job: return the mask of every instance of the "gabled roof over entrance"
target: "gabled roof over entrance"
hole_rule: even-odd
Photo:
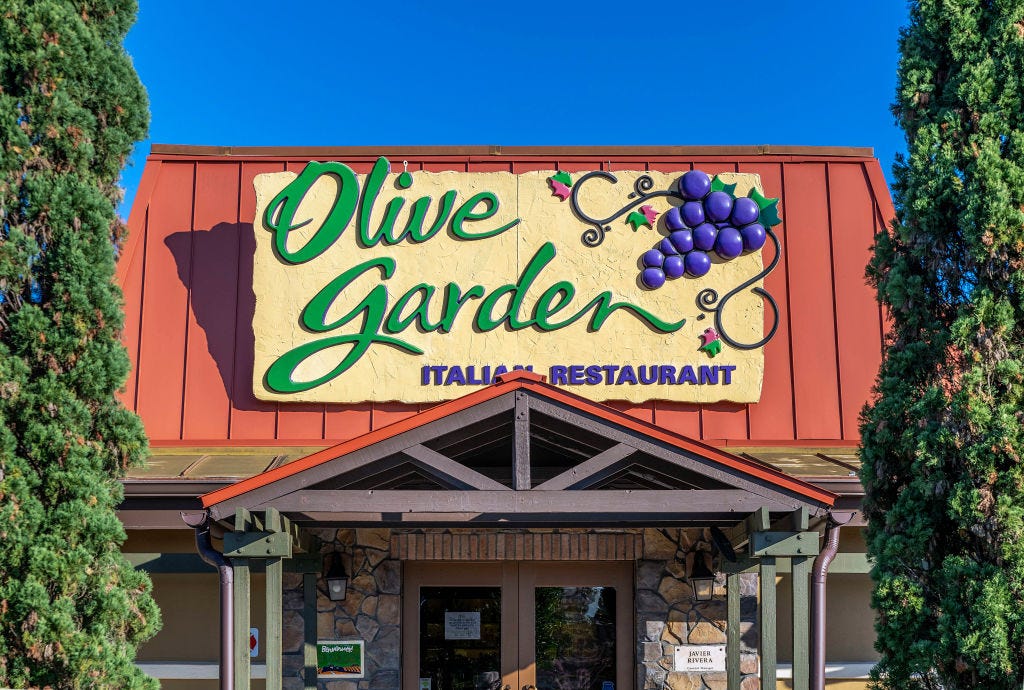
[[[513,372],[488,387],[285,465],[204,495],[201,503],[217,521],[231,519],[238,508],[257,510],[276,509],[296,522],[403,524],[416,523],[547,524],[733,524],[761,507],[779,515],[804,507],[812,515],[826,512],[837,495],[761,464],[674,433],[546,383],[541,376],[528,372]]]

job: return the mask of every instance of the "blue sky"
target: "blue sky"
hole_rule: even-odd
[[[140,0],[139,18],[125,42],[151,100],[150,138],[140,144],[124,176],[126,217],[151,143],[231,145],[637,145],[778,144],[872,146],[887,175],[904,142],[888,108],[894,97],[898,30],[906,22],[906,4],[889,0],[850,2],[617,2],[443,2],[233,2]]]

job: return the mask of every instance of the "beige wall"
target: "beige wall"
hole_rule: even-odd
[[[827,576],[826,599],[826,661],[876,661],[879,654],[872,648],[875,638],[873,613],[870,606],[871,580],[867,574],[844,574],[832,573]],[[778,578],[777,600],[778,604],[778,659],[783,662],[790,662],[792,658],[791,632],[792,628],[791,605],[791,582],[788,574]]]
[[[161,661],[216,661],[219,654],[219,621],[220,612],[219,583],[217,573],[151,574],[154,598],[161,611],[163,626],[156,636],[140,647],[137,659],[142,662]],[[121,550],[125,553],[196,553],[194,531],[187,529],[175,530],[130,530]],[[264,578],[263,574],[254,574],[252,586],[251,625],[265,631],[265,611]],[[202,690],[204,681],[168,681],[163,682],[163,688],[187,687],[191,690]],[[257,660],[263,660],[262,646]]]
[[[873,647],[875,637],[873,612],[870,605],[872,584],[869,574],[854,574],[832,573],[827,576],[826,595],[826,661],[866,662],[878,660],[878,654]],[[791,581],[788,573],[777,578],[777,623],[778,657],[781,663],[792,662],[792,650]],[[865,553],[866,547],[862,529],[848,528],[840,531],[840,553]],[[867,686],[854,684],[849,688],[859,688]],[[846,686],[834,686],[846,690]]]
[[[162,613],[163,627],[157,635],[141,647],[138,654],[138,661],[214,661],[218,658],[219,642],[219,594],[218,575],[211,574],[151,574],[154,597]],[[252,627],[258,627],[262,633],[265,629],[264,575],[253,574],[252,607]],[[263,659],[262,646],[258,660]]]
[[[867,549],[863,529],[855,528],[845,528],[840,530],[840,536],[839,551],[842,553],[866,553]]]

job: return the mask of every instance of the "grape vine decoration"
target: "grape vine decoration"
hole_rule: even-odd
[[[568,199],[575,215],[590,225],[580,238],[588,248],[600,245],[611,228],[611,222],[625,215],[634,232],[642,226],[652,228],[657,213],[648,202],[653,198],[664,197],[683,203],[671,206],[664,216],[664,223],[669,234],[641,256],[640,283],[649,290],[659,289],[668,281],[686,276],[696,278],[707,275],[713,266],[712,254],[724,262],[758,251],[770,239],[775,249],[773,259],[765,269],[719,298],[717,290],[706,288],[697,293],[696,304],[702,311],[714,315],[716,332],[720,339],[736,349],[747,350],[762,347],[773,337],[779,325],[779,309],[771,295],[761,287],[751,287],[774,270],[780,259],[780,243],[772,228],[781,222],[778,213],[778,199],[766,198],[753,188],[747,197],[735,197],[736,184],[728,184],[699,170],[691,170],[683,175],[671,189],[652,191],[654,184],[651,176],[641,175],[634,184],[634,191],[627,196],[631,201],[606,218],[591,218],[579,205],[579,191],[588,180],[601,179],[614,184],[618,179],[608,171],[593,171],[585,174],[574,184],[568,172],[560,171],[547,179],[554,193],[562,201]],[[765,337],[753,343],[742,343],[729,336],[722,323],[722,313],[733,296],[748,288],[767,302],[773,311],[772,325]]]

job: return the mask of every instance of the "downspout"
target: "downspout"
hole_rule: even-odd
[[[219,666],[220,690],[232,690],[234,673],[233,664],[234,629],[233,624],[233,568],[224,556],[213,548],[209,521],[207,513],[182,513],[182,519],[190,526],[194,528],[197,551],[202,560],[218,570],[220,587],[220,653]]]
[[[829,568],[838,552],[841,527],[853,518],[854,512],[842,512],[834,514],[830,512],[827,518],[825,533],[825,546],[816,558],[813,564],[811,580],[811,641],[810,690],[825,690],[826,631],[826,580]]]

